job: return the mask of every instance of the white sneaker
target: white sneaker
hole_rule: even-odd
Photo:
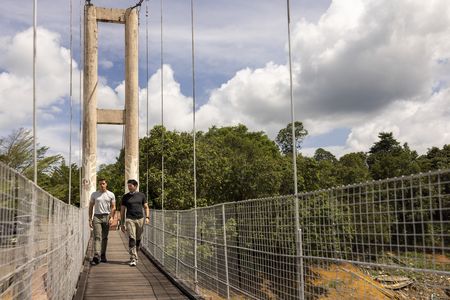
[[[137,261],[134,259],[132,259],[129,264],[131,266],[136,266],[137,265]]]

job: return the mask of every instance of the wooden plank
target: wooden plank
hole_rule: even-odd
[[[87,285],[84,294],[84,299],[92,300],[113,298],[116,299],[151,299],[165,300],[180,299],[189,299],[179,290],[149,261],[145,255],[139,253],[139,261],[137,267],[131,267],[128,265],[129,257],[127,246],[128,242],[124,234],[119,231],[110,231],[108,239],[107,257],[108,261],[95,266],[91,266],[87,281]]]

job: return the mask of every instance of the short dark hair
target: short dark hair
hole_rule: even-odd
[[[103,181],[107,183],[108,183],[106,179],[102,178],[100,178],[99,180],[98,178],[98,183],[102,182]]]
[[[131,184],[135,186],[138,186],[138,182],[134,179],[130,179],[126,182],[129,184]]]

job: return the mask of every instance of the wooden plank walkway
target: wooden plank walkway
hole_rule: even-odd
[[[95,266],[91,266],[88,276],[84,299],[92,300],[101,299],[141,299],[156,300],[189,299],[165,277],[144,254],[138,253],[139,259],[137,267],[128,266],[129,256],[127,249],[128,241],[124,234],[119,231],[110,231],[108,241],[107,256],[108,262],[99,264]]]

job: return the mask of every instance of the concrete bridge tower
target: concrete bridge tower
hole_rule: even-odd
[[[125,180],[132,179],[139,180],[138,113],[138,11],[136,7],[125,9],[114,9],[97,7],[89,3],[85,7],[84,34],[85,32],[84,53],[83,111],[82,168],[82,177],[81,206],[88,206],[90,196],[96,189],[97,176],[96,172],[97,164],[97,124],[108,124],[125,125]],[[97,105],[98,72],[98,22],[103,22],[124,24],[125,30],[125,106],[124,110],[99,109]]]

